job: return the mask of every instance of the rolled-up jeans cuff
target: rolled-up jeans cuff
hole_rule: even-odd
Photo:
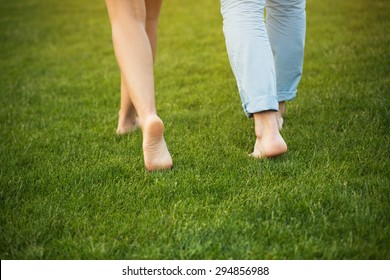
[[[277,98],[278,102],[286,101],[290,101],[294,99],[296,96],[296,92],[298,91],[294,91],[292,92],[278,92],[277,94]]]
[[[259,112],[272,110],[273,111],[278,111],[278,101],[276,97],[274,98],[264,97],[266,98],[260,98],[252,99],[242,105],[245,113],[249,118],[253,117],[253,114]]]

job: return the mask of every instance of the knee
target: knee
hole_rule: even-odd
[[[115,29],[119,28],[118,26],[122,25],[127,26],[132,25],[130,26],[139,25],[145,25],[146,17],[146,12],[144,7],[136,5],[130,1],[105,0],[108,10],[111,23]]]

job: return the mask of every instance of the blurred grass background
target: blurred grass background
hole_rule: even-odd
[[[144,170],[140,131],[124,137],[115,137],[119,97],[119,74],[112,47],[110,29],[104,1],[4,0],[0,2],[0,207],[0,259],[390,259],[389,94],[390,2],[385,0],[373,1],[307,0],[307,35],[304,73],[297,99],[289,104],[283,134],[289,146],[289,154],[274,160],[255,160],[247,157],[254,142],[253,123],[244,116],[226,54],[218,1],[201,0],[197,1],[165,0],[161,14],[158,52],[155,70],[157,107],[166,127],[166,139],[175,163],[173,171],[149,173]]]

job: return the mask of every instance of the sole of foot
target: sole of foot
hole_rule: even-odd
[[[164,124],[158,116],[152,116],[147,118],[143,124],[142,131],[143,129],[143,143],[144,161],[146,169],[149,171],[165,170],[170,169],[173,167],[172,159],[167,147],[164,137]]]

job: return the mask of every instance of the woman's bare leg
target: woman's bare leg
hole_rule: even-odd
[[[121,104],[120,108],[118,121],[117,134],[122,135],[131,132],[139,127],[139,122],[137,116],[136,111],[132,102],[130,98],[130,95],[126,87],[125,82],[123,76],[121,76]],[[153,60],[154,62],[156,58],[157,46],[157,41],[158,21],[162,3],[162,0],[145,0],[146,12],[146,21],[145,28],[152,50]]]
[[[119,136],[120,135],[126,134],[133,131],[139,127],[139,122],[136,111],[132,102],[130,98],[130,94],[128,93],[123,75],[121,75],[121,93],[120,110],[118,114],[119,115],[118,120],[118,126],[116,132]]]
[[[145,0],[146,10],[146,22],[145,29],[150,42],[151,48],[152,48],[153,60],[157,59],[156,58],[157,49],[158,29],[158,23],[162,2],[162,0]]]
[[[164,126],[156,111],[154,91],[153,56],[152,47],[146,29],[147,8],[144,0],[106,0],[106,2],[112,27],[112,33],[114,48],[117,59],[122,75],[126,89],[130,97],[131,102],[136,110],[143,133],[143,145],[145,166],[148,170],[167,169],[172,167],[172,160],[164,139]]]

